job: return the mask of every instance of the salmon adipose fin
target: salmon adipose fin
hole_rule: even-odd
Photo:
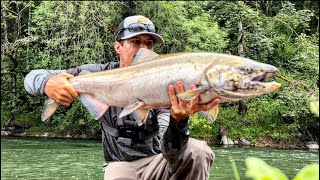
[[[92,116],[96,119],[98,119],[108,110],[109,106],[99,101],[99,100],[88,94],[83,94],[79,96],[82,103],[88,110]]]
[[[45,101],[41,116],[41,120],[44,122],[47,122],[48,120],[54,113],[56,111],[60,105],[50,98]]]
[[[216,106],[215,106],[209,110],[207,111],[200,111],[199,114],[206,118],[208,120],[212,123],[216,120],[219,112],[219,108],[217,104]]]

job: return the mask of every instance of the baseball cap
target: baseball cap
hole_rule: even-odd
[[[158,34],[157,33],[157,27],[153,24],[151,20],[141,15],[137,15],[135,16],[130,16],[125,18],[119,25],[117,29],[117,34],[116,39],[117,41],[126,39],[142,34],[147,34],[151,36],[155,39],[155,43],[161,44],[165,43],[162,37]]]

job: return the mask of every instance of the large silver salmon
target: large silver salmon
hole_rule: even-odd
[[[252,98],[269,93],[279,88],[281,85],[276,82],[265,82],[266,79],[278,73],[278,69],[271,65],[258,62],[242,57],[232,55],[200,52],[198,53],[182,53],[163,55],[159,55],[152,51],[141,48],[138,52],[135,58],[132,66],[92,73],[88,72],[83,73],[69,80],[71,84],[79,94],[80,99],[83,104],[96,119],[100,118],[110,106],[125,107],[120,114],[120,118],[131,113],[140,126],[145,121],[148,115],[149,109],[155,109],[170,108],[171,104],[168,93],[168,86],[175,83],[180,80],[185,86],[185,92],[177,95],[178,97],[188,101],[200,94],[200,104],[208,103],[215,98],[220,98],[220,102],[228,102]],[[49,99],[45,102],[45,106],[42,115],[42,120],[46,121],[60,105]],[[218,106],[216,106],[207,112],[203,112],[214,121],[218,113]],[[191,83],[195,83],[197,88],[191,91],[189,87]]]

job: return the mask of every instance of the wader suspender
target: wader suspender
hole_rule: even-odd
[[[119,130],[115,128],[108,125],[106,125],[104,126],[108,134],[114,137],[119,137]],[[119,118],[119,113],[120,115],[121,108],[117,107],[116,108],[116,114],[117,122],[118,126],[122,126],[121,127],[125,124],[123,124],[123,119],[121,118]]]
[[[120,112],[121,112],[121,108],[117,107],[116,106],[116,111],[117,117],[116,115],[117,119],[117,122],[118,126],[122,127],[124,125],[123,120],[123,118],[119,118]]]

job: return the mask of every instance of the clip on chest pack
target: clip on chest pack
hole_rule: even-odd
[[[147,139],[156,135],[159,131],[159,127],[157,123],[154,119],[152,119],[156,117],[151,117],[151,121],[147,120],[143,125],[139,127],[135,121],[130,119],[119,118],[119,115],[121,111],[121,108],[116,107],[115,109],[116,113],[117,123],[118,128],[111,127],[107,125],[105,127],[107,131],[107,133],[114,137],[119,138],[123,141],[128,141],[127,145],[131,145],[133,143],[141,143],[145,141]]]

